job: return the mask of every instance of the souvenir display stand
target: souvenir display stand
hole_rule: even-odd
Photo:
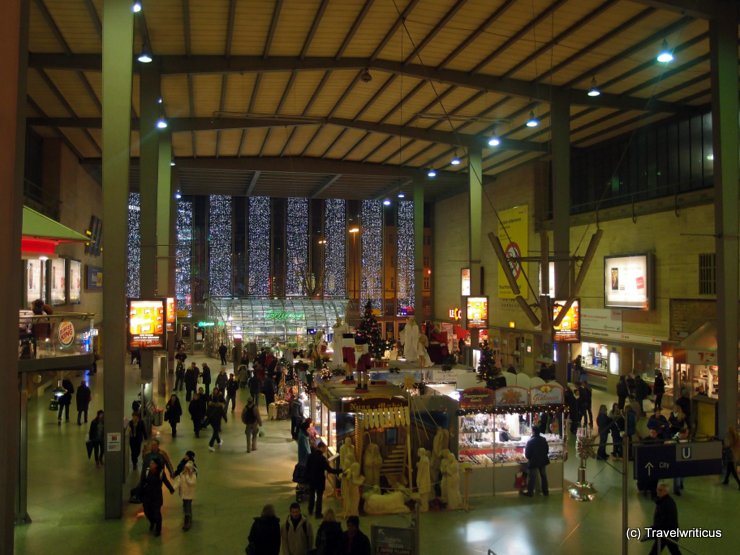
[[[411,444],[409,402],[407,393],[399,387],[387,384],[369,385],[366,390],[357,390],[355,383],[324,381],[317,384],[314,407],[315,413],[314,428],[333,454],[337,453],[348,438],[353,442],[355,461],[363,461],[366,447],[371,444],[378,445],[382,462],[380,476],[385,479],[383,486],[390,486],[399,481],[411,484]]]
[[[481,496],[519,493],[522,483],[522,473],[526,471],[525,446],[531,437],[533,424],[545,429],[542,435],[548,440],[550,464],[546,467],[550,491],[562,491],[565,449],[563,431],[563,387],[555,383],[545,383],[535,377],[530,388],[514,385],[494,390],[483,387],[468,388],[461,393],[458,414],[458,460],[471,466],[469,490],[471,496]]]

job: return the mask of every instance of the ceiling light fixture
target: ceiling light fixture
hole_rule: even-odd
[[[159,96],[157,99],[157,103],[159,104],[163,104],[163,97]]]
[[[388,198],[387,198],[383,200],[383,205],[386,206],[390,206],[391,204],[391,200]]]
[[[175,198],[178,200],[182,198],[182,195],[180,191],[178,189],[175,194]]]
[[[368,83],[372,81],[373,77],[369,70],[370,69],[365,68],[360,76],[360,78],[363,82]]]
[[[590,97],[596,97],[600,96],[601,92],[598,87],[597,84],[595,77],[593,77],[591,82],[591,86],[586,94]]]
[[[526,124],[527,127],[532,128],[536,127],[539,125],[540,121],[535,115],[533,110],[531,111],[530,112],[530,116]]]
[[[664,39],[662,44],[661,49],[656,58],[656,60],[660,63],[666,64],[672,62],[674,58],[673,52],[670,50],[666,39]]]
[[[488,145],[492,147],[497,147],[501,144],[501,140],[498,136],[494,134],[488,141]]]
[[[137,59],[140,63],[144,63],[147,64],[152,62],[153,60],[151,53],[145,47],[137,58]]]
[[[139,1],[133,3],[132,8],[131,8],[133,13],[138,13],[142,11],[142,6],[141,2],[137,2]]]
[[[708,161],[712,161],[714,160],[714,156],[713,153],[711,153],[707,155],[706,158]]]
[[[452,166],[457,166],[461,164],[461,161],[457,155],[456,153],[451,160],[450,162]]]
[[[168,123],[164,117],[160,117],[157,121],[155,126],[159,129],[165,129],[168,127]]]
[[[171,160],[170,165],[172,167],[176,166],[176,164],[175,160]]]
[[[402,199],[406,198],[405,197],[405,193],[402,191],[401,191],[397,194],[397,198]]]
[[[432,168],[430,168],[427,173],[427,176],[430,178],[435,178],[437,175],[436,171]]]

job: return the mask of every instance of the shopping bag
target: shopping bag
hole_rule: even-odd
[[[90,459],[92,455],[93,451],[93,443],[91,440],[87,440],[86,442],[86,446],[88,459]]]
[[[57,411],[59,407],[59,404],[57,399],[56,398],[52,398],[49,402],[49,410],[52,411]]]

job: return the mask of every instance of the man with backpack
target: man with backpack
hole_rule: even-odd
[[[313,533],[311,525],[302,515],[300,505],[294,502],[290,506],[290,514],[281,530],[283,555],[308,555],[311,551],[313,543]]]
[[[242,421],[245,425],[245,429],[247,453],[257,449],[257,437],[262,423],[260,415],[254,398],[249,397],[241,415]]]

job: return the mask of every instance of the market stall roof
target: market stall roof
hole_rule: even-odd
[[[717,348],[717,334],[718,336],[717,323],[714,319],[703,324],[688,336],[679,344],[678,348],[690,351],[695,351],[716,352]],[[738,348],[740,348],[740,339],[738,342]]]
[[[56,240],[58,242],[87,242],[90,238],[26,206],[23,206],[22,234],[24,238],[39,238]]]
[[[395,398],[402,399],[407,403],[408,397],[406,392],[397,386],[388,384],[370,384],[367,391],[356,391],[356,384],[344,384],[340,382],[320,382],[317,387],[317,395],[332,411],[336,412],[342,410],[342,403],[348,399],[357,400],[385,398],[390,400]]]

